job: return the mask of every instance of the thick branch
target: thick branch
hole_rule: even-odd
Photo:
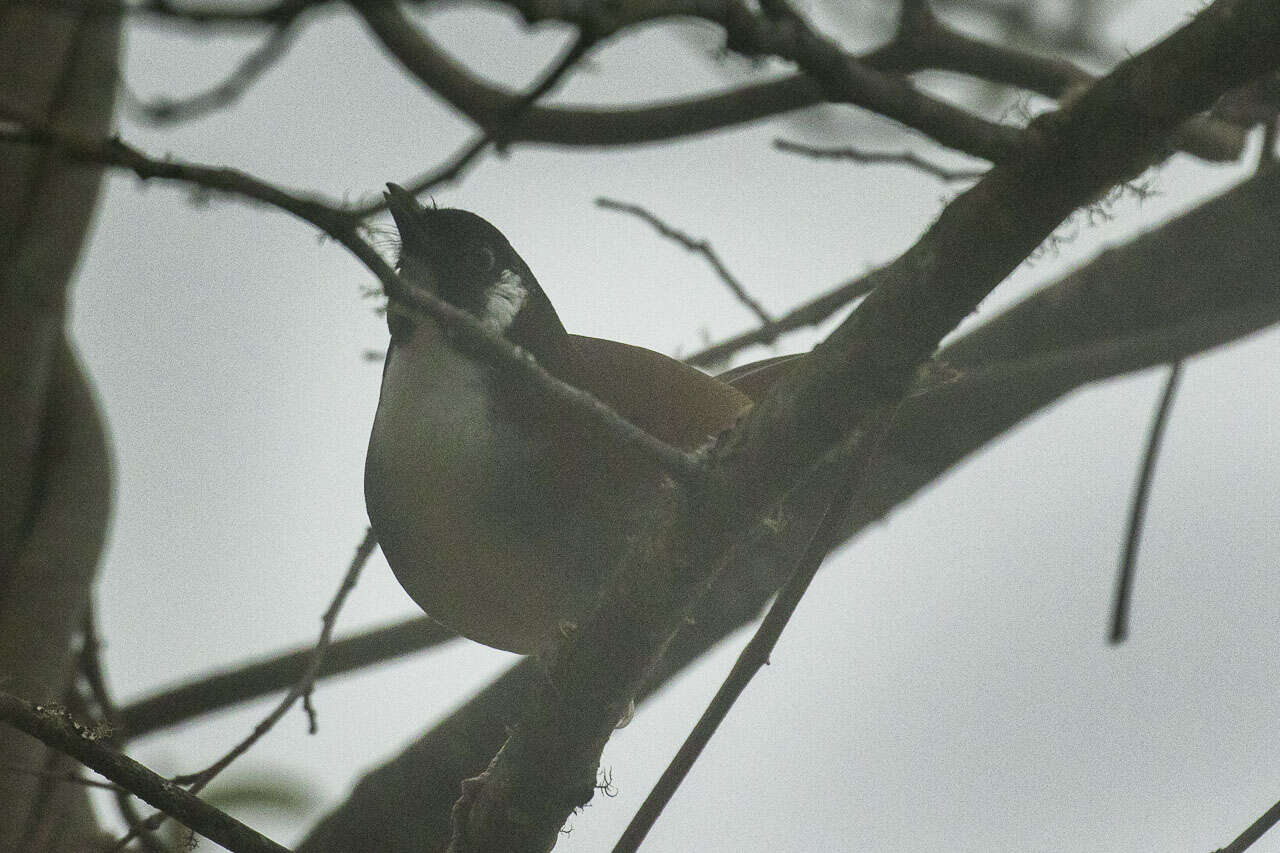
[[[625,558],[597,613],[559,653],[545,689],[484,775],[465,793],[455,813],[454,850],[547,850],[570,812],[590,798],[600,751],[645,674],[653,666],[692,601],[752,523],[845,437],[862,438],[862,452],[869,452],[920,363],[949,331],[1076,208],[1091,202],[1113,184],[1131,178],[1164,153],[1166,137],[1187,117],[1208,107],[1215,98],[1280,64],[1280,3],[1275,0],[1219,0],[1186,27],[1145,53],[1126,61],[1067,108],[1033,121],[1018,157],[993,169],[979,184],[953,202],[917,244],[875,276],[878,285],[851,316],[711,451],[709,475],[699,489],[664,492],[638,547]]]
[[[977,449],[992,441],[1023,419],[1089,382],[1187,357],[1280,322],[1280,243],[1271,238],[1280,210],[1280,171],[1248,182],[1124,246],[1112,250],[973,331],[939,354],[960,377],[923,395],[908,398],[874,461],[841,534],[847,539],[889,513]],[[504,730],[540,679],[538,665],[530,661],[499,679],[386,766],[369,773],[343,805],[323,820],[299,848],[300,853],[333,853],[364,848],[389,853],[408,853],[444,847],[449,837],[448,813],[460,779],[479,773],[502,743]],[[694,612],[692,625],[680,631],[642,695],[649,692],[728,634],[755,618],[781,581],[779,554],[789,551],[763,536],[729,567]]]
[[[720,95],[641,111],[534,109],[510,129],[510,141],[549,141],[579,145],[664,139],[673,120],[700,122],[684,126],[682,134],[758,118],[779,110],[779,95],[791,102],[785,109],[811,105],[821,98],[866,107],[924,132],[944,144],[989,160],[1003,160],[1015,147],[1019,130],[982,119],[919,91],[899,76],[878,72],[809,30],[783,26],[753,13],[735,0],[703,0],[610,7],[617,15],[597,5],[516,0],[512,4],[532,23],[551,19],[571,22],[602,38],[632,25],[659,18],[692,15],[716,22],[725,28],[731,49],[753,56],[773,55],[799,62],[814,77],[789,78]],[[364,0],[354,6],[389,51],[415,76],[482,127],[514,97],[509,92],[478,80],[419,31],[392,0]],[[724,121],[727,108],[734,121]],[[618,139],[620,128],[628,135]]]

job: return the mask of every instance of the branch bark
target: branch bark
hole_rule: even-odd
[[[1032,414],[1087,383],[1198,354],[1280,322],[1280,245],[1271,237],[1280,215],[1280,170],[1249,181],[1123,247],[1113,249],[961,338],[938,355],[959,377],[922,395],[909,397],[876,456],[843,530],[848,538],[877,521],[974,452]],[[496,681],[398,756],[360,781],[347,801],[320,822],[298,848],[299,853],[406,853],[443,848],[449,841],[449,810],[462,779],[479,773],[504,740],[504,732],[539,681],[538,663],[528,660]],[[755,618],[781,581],[779,556],[791,547],[761,534],[726,571],[693,613],[693,623],[678,634],[641,695],[647,695],[725,636]]]
[[[1114,184],[1134,177],[1168,150],[1166,140],[1179,124],[1221,95],[1280,65],[1280,4],[1274,0],[1219,0],[1182,29],[1144,53],[1127,60],[1062,111],[1041,116],[1030,125],[1017,154],[952,203],[918,243],[876,275],[877,286],[857,310],[709,452],[708,476],[696,485],[669,488],[656,500],[636,546],[623,560],[596,613],[558,651],[539,694],[485,773],[467,784],[455,810],[451,850],[549,851],[567,815],[591,798],[601,749],[642,681],[656,663],[690,606],[753,523],[845,438],[860,441],[863,454],[876,445],[916,370],[940,340],[1076,208],[1090,203]]]

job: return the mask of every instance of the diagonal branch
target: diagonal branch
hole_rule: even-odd
[[[771,327],[774,321],[760,303],[749,294],[738,280],[728,269],[708,241],[696,239],[664,222],[648,210],[640,206],[601,197],[596,199],[597,206],[633,215],[649,224],[661,235],[678,243],[686,249],[702,256],[713,269],[721,280],[742,305],[752,312],[764,327]]]
[[[10,115],[8,110],[0,110],[0,142],[47,146],[78,162],[108,165],[130,170],[141,178],[174,180],[265,202],[318,227],[353,253],[379,280],[388,296],[446,325],[471,354],[499,368],[513,372],[556,404],[582,413],[621,446],[634,447],[649,455],[654,463],[680,480],[695,480],[702,476],[702,460],[654,437],[587,392],[564,382],[543,369],[528,353],[487,329],[473,315],[403,281],[360,233],[361,221],[352,213],[309,197],[294,194],[240,171],[228,168],[215,168],[169,159],[152,159],[117,138],[104,141],[80,139]]]
[[[76,723],[65,711],[55,707],[35,705],[6,693],[0,693],[0,720],[36,738],[49,746],[74,758],[113,782],[129,790],[150,804],[172,815],[191,829],[237,853],[288,853],[287,849],[208,804],[135,761],[100,742],[99,736]]]
[[[1120,247],[1110,250],[944,347],[937,357],[958,372],[958,379],[906,400],[840,530],[842,542],[882,519],[978,449],[989,444],[1019,422],[1088,383],[1195,355],[1280,322],[1280,244],[1270,238],[1280,210],[1280,171],[1244,183]],[[460,780],[481,772],[502,743],[504,730],[543,675],[532,660],[504,675],[391,761],[367,774],[342,805],[318,824],[299,848],[300,853],[338,853],[361,845],[388,853],[415,853],[422,849],[442,849],[448,842],[448,814]],[[681,630],[636,700],[643,698],[730,633],[752,622],[777,589],[790,547],[764,534],[736,558],[693,612],[691,625]],[[807,517],[807,511],[792,511],[786,517]]]
[[[1166,139],[1184,119],[1208,107],[1219,95],[1280,65],[1280,0],[1218,0],[1185,27],[1147,51],[1124,62],[1065,109],[1033,120],[1016,156],[992,169],[980,183],[953,201],[914,247],[872,276],[877,285],[856,311],[710,451],[708,476],[695,487],[669,490],[656,501],[639,548],[625,556],[596,613],[558,651],[546,684],[486,773],[469,783],[455,811],[453,849],[547,850],[571,811],[591,798],[600,752],[646,673],[653,667],[690,606],[756,518],[803,478],[832,446],[849,437],[858,443],[851,463],[859,468],[918,367],[940,340],[1076,208],[1090,203],[1112,185],[1131,178],[1168,152]]]

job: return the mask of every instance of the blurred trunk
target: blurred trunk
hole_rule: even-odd
[[[88,229],[99,186],[100,170],[69,164],[45,149],[9,145],[0,149],[0,413],[0,655],[0,676],[6,689],[35,701],[60,701],[66,694],[74,672],[72,640],[84,613],[109,514],[110,486],[105,436],[92,391],[64,334],[68,286]],[[109,132],[117,75],[119,17],[64,8],[48,10],[32,4],[0,8],[0,116],[39,122],[94,138]],[[4,727],[0,737],[0,851],[84,851],[97,830],[84,789],[31,774],[71,767],[30,738]]]

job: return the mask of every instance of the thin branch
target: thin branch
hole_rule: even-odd
[[[100,725],[109,733],[103,741],[117,749],[122,749],[125,741],[117,723],[118,709],[108,689],[101,659],[101,645],[97,632],[94,606],[91,601],[85,612],[82,627],[81,647],[78,662],[80,674],[88,686],[92,700],[96,704]],[[137,808],[129,791],[113,785],[114,797],[118,811],[129,828],[131,836],[139,837],[146,849],[160,853],[169,848],[146,827],[145,820]]]
[[[875,283],[873,275],[869,274],[850,280],[815,298],[797,307],[768,325],[763,325],[707,347],[685,358],[687,363],[697,366],[708,366],[723,362],[739,351],[758,344],[770,344],[786,332],[817,325],[854,301],[870,292]]]
[[[1172,364],[1153,418],[1132,501],[1125,545],[1117,577],[1109,641],[1112,645],[1123,643],[1127,638],[1134,569],[1149,499],[1150,488],[1169,413],[1178,388],[1183,362],[1177,361]]]
[[[866,463],[868,455],[852,453],[852,442],[838,448],[824,467],[823,477],[805,486],[827,491],[834,485],[837,493],[827,507],[824,517],[792,573],[749,642],[744,648],[717,692],[614,846],[613,853],[635,853],[722,722],[755,675],[767,663],[781,635],[826,557],[839,541],[845,516],[854,493],[853,485],[861,473],[848,470],[850,461]],[[882,435],[892,422],[891,416],[881,422]]]
[[[175,777],[176,782],[190,785],[193,792],[197,792],[238,757],[250,748],[278,722],[297,700],[310,694],[330,643],[337,615],[354,586],[359,575],[377,543],[371,528],[365,533],[331,602],[322,617],[322,628],[306,669],[281,701],[255,728],[253,732],[213,764],[198,773]],[[309,720],[310,733],[315,733],[315,722],[313,718]]]
[[[595,37],[583,31],[577,35],[561,55],[531,88],[506,108],[507,112],[496,119],[445,164],[406,183],[407,191],[414,196],[436,187],[455,181],[465,173],[491,145],[501,151],[505,150],[511,127],[541,98],[557,86],[568,72],[577,64],[596,43]],[[384,211],[387,207],[385,199],[379,199],[355,210],[354,214],[362,218]]]
[[[119,725],[131,737],[141,736],[232,705],[254,699],[296,683],[313,655],[314,643],[230,671],[218,673],[144,698],[119,709]],[[425,617],[417,617],[334,641],[330,646],[316,678],[340,674],[437,646],[454,638],[454,633]]]
[[[263,43],[247,54],[226,78],[206,90],[185,98],[162,97],[148,100],[141,99],[129,87],[122,87],[125,107],[135,119],[154,125],[163,126],[193,120],[235,104],[261,76],[285,55],[295,40],[295,18],[275,25]],[[296,7],[299,13],[306,7]]]
[[[748,308],[760,321],[763,327],[771,327],[774,321],[761,304],[750,295],[736,278],[726,267],[708,241],[696,239],[681,231],[670,226],[643,207],[601,197],[596,199],[597,206],[633,215],[648,223],[663,236],[678,243],[688,250],[702,256],[712,268],[741,304]]]
[[[390,297],[447,325],[472,355],[513,373],[552,401],[584,415],[612,436],[617,445],[636,447],[648,454],[654,463],[681,481],[693,481],[703,476],[702,458],[665,443],[626,419],[591,394],[564,382],[546,371],[528,353],[487,329],[471,314],[403,281],[361,234],[361,222],[353,213],[314,199],[292,194],[241,171],[227,168],[213,168],[179,161],[151,159],[118,138],[103,141],[79,139],[19,118],[12,118],[0,107],[0,142],[50,146],[73,160],[128,169],[144,179],[155,178],[180,181],[265,202],[314,225],[337,240],[374,273]]]
[[[1250,847],[1280,820],[1280,801],[1272,805],[1269,809],[1227,846],[1219,849],[1214,853],[1242,853]]]
[[[187,786],[192,795],[198,793],[237,758],[245,753],[260,739],[265,736],[299,699],[303,699],[305,705],[313,688],[316,675],[320,669],[331,639],[337,615],[356,582],[362,569],[377,544],[372,529],[368,528],[331,602],[322,617],[322,628],[306,669],[285,696],[269,714],[257,724],[252,732],[211,765],[198,772],[173,777],[172,782]],[[144,822],[143,829],[153,831],[162,825],[167,815],[161,811]],[[135,827],[117,842],[115,849],[121,849],[141,831]],[[314,713],[308,704],[309,733],[314,734],[316,730]]]
[[[194,831],[236,853],[288,853],[287,849],[212,806],[141,764],[105,745],[99,734],[77,723],[63,710],[54,706],[34,705],[20,698],[0,691],[0,720],[41,741],[48,746],[68,755],[157,808],[172,816]]]
[[[867,152],[851,147],[829,148],[812,146],[779,138],[774,140],[774,147],[778,150],[818,159],[846,160],[862,164],[895,164],[913,168],[947,182],[976,180],[985,174],[986,170],[962,169],[949,169],[936,164],[908,150],[900,153],[878,152]]]

